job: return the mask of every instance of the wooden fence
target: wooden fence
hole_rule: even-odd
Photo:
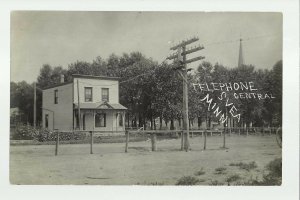
[[[181,134],[181,150],[183,150],[184,140],[184,133],[186,133],[186,130],[144,130],[140,129],[138,130],[114,131],[90,131],[84,130],[64,131],[60,131],[56,130],[56,136],[55,155],[58,155],[59,147],[59,134],[64,132],[71,133],[69,132],[78,133],[85,133],[90,135],[90,154],[93,154],[93,145],[95,136],[102,136],[106,134],[116,134],[125,135],[125,153],[129,152],[128,151],[130,139],[130,135],[136,134],[140,134],[144,135],[146,134],[150,135],[151,139],[151,147],[152,151],[157,151],[157,135],[176,134]],[[223,136],[223,148],[226,148],[226,132],[230,137],[230,134],[235,133],[239,135],[243,133],[247,136],[251,133],[259,133],[263,134],[268,133],[270,136],[273,132],[275,134],[278,127],[273,127],[265,128],[261,127],[241,128],[227,128],[216,130],[210,130],[206,129],[200,130],[189,130],[190,137],[192,137],[196,134],[199,135],[204,136],[204,140],[203,149],[206,150],[207,135],[211,136],[216,135]]]

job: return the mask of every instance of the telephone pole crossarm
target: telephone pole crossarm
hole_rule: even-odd
[[[182,56],[196,52],[205,48],[203,46],[199,46],[197,47],[196,47],[189,49],[184,52],[181,53]],[[168,55],[167,59],[170,60],[177,58],[178,56],[177,54],[173,54],[169,56]]]
[[[177,45],[170,48],[170,50],[175,50],[179,48],[179,47],[183,47],[199,40],[199,38],[195,37],[194,38],[187,40],[182,41],[181,43]]]
[[[200,60],[205,59],[205,57],[203,56],[198,56],[200,57],[191,58],[193,59],[186,60],[185,64],[186,64]]]

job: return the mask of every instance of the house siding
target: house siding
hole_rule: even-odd
[[[63,86],[54,87],[49,89],[43,90],[43,101],[42,105],[43,109],[43,126],[45,129],[45,116],[47,113],[49,117],[48,124],[48,128],[51,129],[56,129],[64,131],[71,130],[73,129],[73,107],[72,100],[73,102],[72,89],[73,85],[71,82],[70,84],[62,85]],[[58,103],[54,105],[54,91],[58,89]]]
[[[74,103],[78,103],[77,81],[78,79],[79,85],[79,99],[80,103],[86,102],[85,101],[85,93],[84,88],[87,87],[92,87],[92,99],[91,103],[100,102],[102,101],[102,94],[101,89],[104,88],[109,88],[109,103],[119,103],[119,89],[118,84],[119,84],[118,80],[106,80],[96,79],[78,78],[74,78],[74,89],[73,87],[74,93]]]

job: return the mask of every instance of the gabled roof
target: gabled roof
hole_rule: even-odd
[[[80,103],[80,109],[87,109],[104,110],[126,110],[127,108],[120,104],[111,104],[107,102],[101,102],[89,103],[83,102],[85,103]],[[78,109],[78,103],[75,103],[75,109]]]

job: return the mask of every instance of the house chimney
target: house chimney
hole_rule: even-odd
[[[64,76],[65,75],[61,74],[60,79],[60,83],[64,83]]]

